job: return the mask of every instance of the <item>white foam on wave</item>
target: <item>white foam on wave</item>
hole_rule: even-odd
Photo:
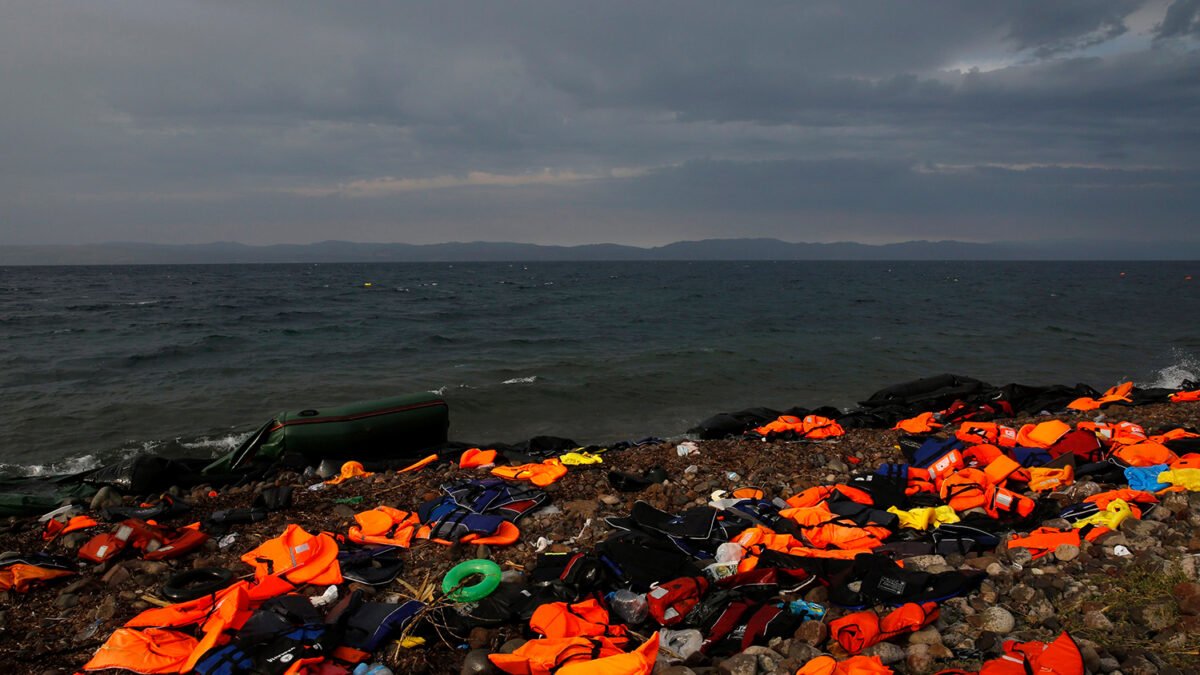
[[[445,393],[447,388],[446,384],[440,388],[428,390],[428,394],[429,393],[439,396],[443,396]]]
[[[1134,383],[1140,388],[1160,388],[1177,389],[1181,388],[1185,380],[1195,381],[1200,380],[1200,360],[1193,354],[1186,353],[1179,349],[1175,349],[1173,355],[1174,363],[1158,370],[1151,381]]]
[[[52,476],[77,473],[99,467],[102,463],[95,455],[89,454],[78,457],[68,458],[62,461],[49,464],[38,464],[28,465],[0,463],[0,475],[27,477]]]
[[[509,379],[502,382],[502,384],[508,385],[509,384],[532,383],[537,380],[537,376],[527,376],[529,377],[513,378]]]
[[[210,450],[213,457],[219,457],[238,447],[249,437],[249,433],[231,434],[218,437],[200,437],[192,441],[178,441],[180,446],[190,450],[205,449]]]

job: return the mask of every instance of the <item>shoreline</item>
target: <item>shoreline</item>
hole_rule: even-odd
[[[706,503],[713,490],[753,485],[783,499],[809,487],[844,481],[852,470],[900,459],[896,431],[849,429],[846,435],[826,441],[785,443],[739,440],[699,441],[699,455],[677,456],[674,441],[604,453],[604,465],[572,467],[561,480],[545,488],[559,514],[533,515],[520,521],[521,538],[514,546],[443,546],[424,541],[399,552],[406,565],[400,578],[415,586],[440,576],[457,562],[476,557],[490,558],[507,570],[529,571],[536,560],[535,544],[541,537],[552,541],[549,551],[588,550],[611,531],[602,518],[627,515],[637,499],[671,512]],[[222,550],[213,539],[197,552],[175,561],[149,562],[122,556],[116,562],[84,567],[79,576],[23,594],[7,592],[1,619],[0,664],[19,671],[35,659],[38,672],[69,672],[80,667],[95,650],[84,647],[104,637],[151,603],[147,601],[169,575],[190,568],[221,566],[240,574],[250,571],[238,556],[295,523],[312,532],[346,533],[355,513],[381,503],[408,510],[436,496],[439,483],[477,475],[469,469],[431,467],[411,474],[380,474],[308,491],[317,479],[288,472],[270,483],[230,489],[210,498],[203,486],[180,495],[194,506],[179,522],[201,521],[214,510],[248,506],[255,492],[271,485],[295,485],[293,507],[270,514],[264,521],[235,527],[236,541]],[[1200,498],[1191,498],[1184,519],[1172,518],[1171,531],[1179,530],[1183,543],[1159,544],[1137,552],[1128,561],[1105,553],[1104,545],[1081,546],[1084,560],[1028,566],[1024,572],[1014,572],[1003,552],[957,561],[966,569],[985,557],[1004,562],[1004,573],[972,595],[944,604],[943,615],[957,613],[962,621],[940,622],[943,635],[963,632],[950,628],[964,623],[975,646],[986,636],[966,619],[981,613],[971,606],[984,594],[1007,607],[1017,622],[1009,633],[991,637],[997,650],[1000,638],[1021,637],[1051,640],[1055,636],[1044,620],[1034,623],[1018,612],[1022,603],[1000,597],[1016,588],[1031,588],[1025,576],[1089,578],[1094,574],[1117,573],[1136,562],[1191,558],[1200,555]],[[468,650],[433,644],[416,649],[386,649],[382,659],[400,673],[458,673]],[[1200,427],[1200,403],[1164,403],[1133,407],[1107,406],[1098,414],[1142,424],[1148,429],[1165,426]],[[609,468],[638,474],[653,465],[665,467],[669,480],[633,494],[613,491],[605,478]],[[0,550],[27,550],[41,546],[39,526],[27,519],[8,519],[0,538]],[[521,633],[519,625],[475,630],[464,641],[470,648],[495,650]],[[1014,424],[1052,419],[1091,420],[1095,413],[1017,418]],[[407,592],[395,583],[368,595],[376,601]],[[68,543],[78,544],[82,537],[52,541],[49,552],[72,554]],[[788,646],[794,656],[816,654],[793,639]],[[1097,641],[1097,658],[1116,658]],[[1200,645],[1197,634],[1181,633],[1188,645]],[[332,501],[363,497],[361,507]],[[700,675],[716,664],[694,666],[693,671]],[[900,672],[914,672],[902,662],[892,665]],[[78,639],[95,624],[95,636]],[[937,671],[958,662],[939,661]],[[731,470],[740,476],[734,482],[725,477]],[[323,588],[305,588],[304,593],[317,594]],[[1055,617],[1064,626],[1068,617]],[[845,612],[833,608],[831,617]]]

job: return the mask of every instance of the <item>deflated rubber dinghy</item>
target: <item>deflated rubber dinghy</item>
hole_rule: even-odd
[[[404,458],[416,455],[420,450],[446,442],[449,425],[448,406],[444,400],[429,394],[418,394],[354,403],[335,407],[282,412],[249,437],[241,446],[206,467],[204,473],[231,471],[245,465],[252,460],[269,461],[277,459],[285,452],[314,460],[329,458],[364,460]]]

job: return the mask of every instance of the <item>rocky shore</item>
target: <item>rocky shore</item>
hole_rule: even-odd
[[[1001,547],[993,553],[909,558],[905,568],[938,572],[959,569],[984,570],[988,577],[976,591],[941,603],[938,621],[921,630],[866,649],[898,673],[930,673],[952,668],[974,671],[999,654],[1004,639],[1051,641],[1065,629],[1079,644],[1088,673],[1146,675],[1200,672],[1200,492],[1174,492],[1094,542],[1063,546],[1035,562],[1027,549]],[[603,518],[627,515],[637,499],[671,512],[707,503],[713,490],[755,485],[769,497],[788,497],[810,487],[845,482],[850,474],[889,461],[902,461],[895,431],[851,430],[844,436],[818,442],[701,441],[698,452],[681,457],[672,441],[605,453],[603,464],[571,467],[567,475],[546,488],[551,505],[520,520],[520,542],[509,546],[448,546],[422,541],[399,553],[406,566],[398,580],[383,588],[360,587],[374,600],[405,599],[465,559],[487,558],[518,574],[533,569],[538,541],[549,551],[588,550],[612,531]],[[53,581],[25,593],[0,592],[0,672],[65,673],[77,672],[106,637],[139,612],[163,603],[157,594],[169,576],[190,568],[225,567],[239,576],[252,573],[239,557],[294,522],[310,532],[346,533],[356,513],[383,504],[410,511],[436,495],[442,482],[474,476],[474,470],[432,467],[413,473],[381,473],[311,490],[320,478],[293,472],[278,475],[274,480],[212,494],[210,485],[172,492],[194,507],[177,524],[202,521],[213,511],[249,506],[256,493],[275,485],[295,486],[293,504],[260,522],[234,526],[230,535],[209,540],[199,551],[172,561],[146,561],[127,555],[102,565],[82,564],[77,575]],[[848,612],[831,606],[824,620],[803,623],[791,638],[776,638],[731,657],[660,666],[660,672],[678,675],[791,673],[817,655],[847,656],[828,636],[827,623]],[[476,672],[486,653],[513,650],[525,636],[521,625],[493,629],[474,629],[465,641],[437,642],[410,648],[389,646],[375,655],[399,674]],[[1133,407],[1109,406],[1096,413],[1054,416],[1071,423],[1104,415],[1108,421],[1129,421],[1150,429],[1200,428],[1200,403],[1166,403]],[[44,545],[41,524],[31,519],[10,519],[0,527],[0,551],[45,551],[72,557],[92,533],[68,533]],[[637,474],[652,466],[665,467],[669,479],[632,494],[613,491],[606,477],[610,468]],[[1067,506],[1110,487],[1084,479],[1047,497]],[[146,495],[120,495],[107,488],[89,506],[137,504]],[[817,586],[802,599],[824,604],[826,589]],[[1012,426],[1049,418],[996,420]],[[324,587],[305,587],[302,592],[319,596]]]

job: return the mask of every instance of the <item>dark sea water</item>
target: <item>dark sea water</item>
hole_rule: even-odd
[[[753,406],[850,406],[883,386],[947,371],[999,384],[1087,384],[1102,389],[1129,378],[1143,385],[1173,386],[1200,373],[1200,263],[1088,262],[624,262],[612,263],[345,264],[0,268],[0,469],[11,474],[71,471],[141,450],[206,457],[225,451],[276,412],[424,391],[438,392],[449,402],[453,440],[514,442],[540,433],[567,436],[582,443],[678,434],[713,413]]]

